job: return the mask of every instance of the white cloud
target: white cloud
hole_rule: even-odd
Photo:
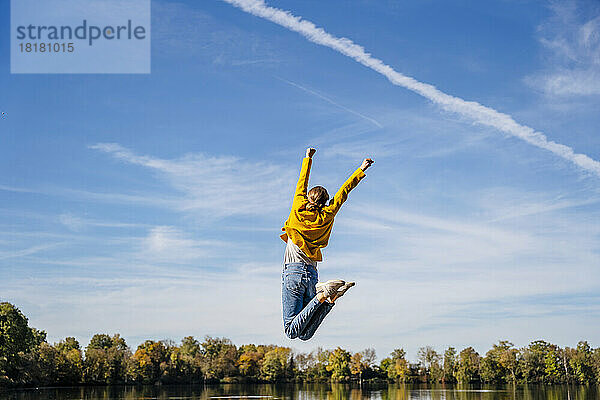
[[[222,156],[214,157],[196,153],[187,155],[177,159],[170,160],[138,155],[116,143],[99,143],[89,147],[110,154],[114,157],[125,162],[145,167],[154,171],[182,195],[177,201],[177,210],[202,213],[203,218],[224,217],[235,215],[267,215],[273,211],[282,211],[289,206],[296,171],[287,170],[277,165],[265,162],[250,162],[237,157]]]
[[[593,195],[589,195],[578,197],[574,192],[567,195],[555,194],[551,195],[544,193],[530,193],[522,192],[506,187],[494,187],[483,189],[471,195],[478,202],[477,206],[482,209],[482,217],[489,218],[489,222],[505,221],[510,219],[523,221],[527,217],[564,210],[575,209],[582,207],[591,206],[600,203],[600,198]]]
[[[170,226],[158,226],[151,229],[146,237],[143,239],[135,258],[152,263],[161,262],[175,264],[188,264],[192,262],[205,262],[208,257],[214,257],[216,253],[223,251],[226,246],[224,242],[213,240],[203,240],[193,239],[177,228]]]
[[[0,251],[0,260],[8,259],[13,258],[19,258],[31,255],[51,249],[61,245],[63,243],[50,243],[46,244],[43,244],[31,246],[26,248],[18,249],[10,249],[7,251]]]
[[[80,231],[85,225],[82,219],[81,218],[71,214],[66,213],[60,215],[59,218],[60,223],[64,225],[68,228],[73,231]]]
[[[107,221],[86,218],[70,213],[63,213],[58,216],[59,222],[71,230],[77,232],[89,227],[114,228],[139,228],[148,227],[148,224]],[[48,219],[47,215],[44,219]]]
[[[34,193],[49,196],[53,196],[66,197],[70,199],[85,200],[94,201],[117,204],[134,204],[137,206],[143,206],[167,208],[175,208],[178,204],[175,198],[162,195],[152,194],[123,194],[125,193],[98,192],[60,187],[47,186],[31,188],[24,188],[5,186],[0,186],[0,190],[9,191],[19,193]]]
[[[553,14],[551,18],[540,26],[540,42],[546,51],[546,61],[548,65],[543,71],[526,78],[526,82],[539,89],[549,96],[567,96],[596,95],[600,94],[600,8],[593,5],[589,6],[584,2],[569,1],[550,3]]]

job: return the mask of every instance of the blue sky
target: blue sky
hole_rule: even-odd
[[[0,41],[0,110],[6,114],[0,121],[0,299],[15,303],[30,319],[31,325],[47,330],[50,342],[74,335],[85,345],[94,333],[121,333],[133,348],[144,339],[225,336],[237,343],[275,343],[301,350],[339,346],[355,351],[374,346],[380,358],[402,346],[413,360],[420,345],[437,348],[473,346],[483,352],[499,339],[511,339],[518,347],[538,338],[573,347],[580,338],[600,347],[599,173],[594,168],[600,158],[600,6],[595,2],[498,1],[481,3],[418,1],[269,1],[267,5],[292,12],[337,37],[347,37],[399,73],[434,86],[444,93],[491,108],[588,158],[579,165],[564,152],[550,152],[473,115],[463,103],[453,110],[403,87],[337,51],[309,41],[297,33],[221,1],[152,1],[152,74],[146,75],[10,75],[9,40]],[[366,155],[377,161],[337,217],[332,238],[319,268],[322,279],[340,278],[357,281],[357,286],[343,298],[313,340],[307,343],[285,339],[280,316],[280,272],[284,245],[277,235],[287,215],[301,159],[307,146],[317,147],[311,182],[335,191]],[[9,38],[8,2],[0,3],[0,35]]]

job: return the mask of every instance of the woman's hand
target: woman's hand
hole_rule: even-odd
[[[316,150],[315,148],[308,148],[306,151],[306,157],[311,158],[315,154]]]
[[[360,167],[360,170],[361,168],[363,172],[367,170],[374,162],[372,159],[368,158],[364,159]]]

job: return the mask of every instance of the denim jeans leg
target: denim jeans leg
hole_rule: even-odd
[[[320,306],[310,320],[305,328],[298,337],[299,339],[304,341],[308,340],[313,337],[317,329],[323,321],[327,315],[333,308],[334,304],[324,301]]]
[[[333,304],[326,302],[322,302],[315,313],[308,322],[303,330],[299,335],[298,338],[304,341],[312,338],[318,328],[324,319],[331,310],[333,306]],[[309,270],[309,289],[308,294],[313,297],[316,296],[316,284],[318,281],[318,275],[316,270]]]
[[[284,330],[287,336],[292,339],[299,337],[303,331],[305,331],[310,320],[322,304],[318,300],[315,295],[316,271],[313,267],[300,263],[295,263],[291,264],[287,264],[284,268],[282,283],[282,301]]]

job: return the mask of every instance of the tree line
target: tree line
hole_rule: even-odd
[[[575,348],[562,348],[542,340],[535,341],[522,348],[517,348],[509,341],[500,341],[482,356],[470,346],[460,351],[450,347],[441,354],[429,346],[419,348],[417,362],[409,362],[403,349],[397,349],[377,364],[374,348],[353,353],[339,347],[333,350],[317,349],[309,353],[294,353],[288,347],[248,344],[237,347],[227,338],[205,337],[202,342],[189,335],[177,343],[170,340],[147,340],[132,351],[120,335],[95,334],[84,349],[75,338],[70,337],[53,344],[47,342],[45,332],[28,326],[28,319],[13,304],[0,302],[0,387],[52,386],[71,385],[157,384],[260,382],[368,382],[491,383],[600,384],[600,348],[593,349],[586,341],[580,341]]]

